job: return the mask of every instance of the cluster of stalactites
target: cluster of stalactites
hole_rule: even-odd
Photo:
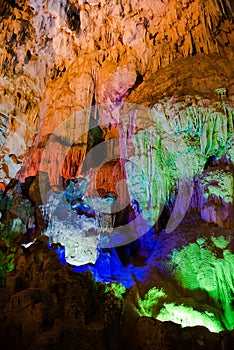
[[[156,105],[152,111],[154,118],[154,122],[149,123],[145,123],[145,127],[134,133],[132,131],[131,119],[129,117],[129,131],[130,139],[122,138],[122,150],[123,158],[128,160],[125,164],[125,168],[129,193],[131,198],[137,200],[143,213],[143,217],[152,224],[156,222],[164,205],[170,201],[181,190],[187,186],[187,193],[177,205],[180,205],[179,212],[187,209],[191,199],[194,176],[201,174],[207,161],[210,156],[215,156],[216,158],[227,157],[232,157],[233,151],[233,123],[234,111],[231,107],[220,102],[219,109],[199,107],[198,105],[190,105],[184,108],[182,103],[171,106],[160,104]],[[136,117],[135,124],[140,124]],[[120,137],[123,132],[120,127]]]

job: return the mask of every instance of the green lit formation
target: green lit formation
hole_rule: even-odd
[[[192,243],[180,250],[174,250],[170,261],[163,264],[172,278],[173,276],[178,283],[179,288],[175,296],[175,291],[170,289],[170,283],[162,288],[158,288],[155,286],[147,291],[143,297],[136,291],[136,302],[132,306],[139,316],[151,317],[161,321],[171,321],[181,325],[181,327],[187,327],[202,326],[216,333],[226,330],[232,330],[234,327],[234,311],[233,307],[234,295],[234,278],[233,274],[234,262],[234,254],[231,253],[228,247],[231,242],[231,236],[211,236],[210,240],[204,237],[200,237],[195,243]],[[112,283],[105,286],[105,293],[113,292],[116,297],[121,299],[125,297],[126,288],[120,283],[116,284]],[[178,292],[182,287],[183,293]],[[134,298],[131,297],[131,303]]]
[[[135,309],[139,315],[140,316],[152,317],[156,318],[158,316],[159,310],[160,310],[158,305],[159,303],[159,299],[165,298],[166,296],[165,292],[161,289],[160,290],[155,287],[153,287],[146,293],[144,299],[141,299],[137,293],[137,297],[138,305]]]
[[[220,321],[215,318],[214,313],[206,311],[202,312],[194,309],[190,306],[181,305],[177,305],[174,303],[168,303],[164,300],[168,297],[163,290],[160,290],[154,287],[148,291],[143,299],[140,298],[138,293],[137,298],[138,306],[134,308],[140,317],[144,316],[147,317],[152,317],[161,321],[171,321],[179,324],[183,327],[203,326],[207,328],[213,332],[219,332],[224,329]]]
[[[158,217],[161,209],[168,199],[172,198],[178,188],[178,181],[182,179],[190,179],[202,173],[208,158],[213,155],[218,159],[225,156],[232,161],[234,149],[233,136],[233,126],[234,110],[222,101],[209,108],[204,107],[204,103],[200,100],[195,104],[190,101],[177,102],[172,107],[168,101],[154,105],[150,122],[143,120],[141,114],[135,116],[135,123],[140,125],[140,131],[131,135],[131,141],[122,147],[126,149],[124,158],[130,160],[125,165],[128,189],[131,198],[137,200],[141,208],[143,217],[150,224],[154,224]],[[217,180],[221,182],[219,186],[211,186],[209,194],[223,197],[223,191],[228,192],[224,199],[228,203],[232,202],[233,188],[233,180],[231,174],[216,173]],[[134,155],[130,154],[134,147]]]
[[[16,234],[13,229],[10,225],[6,225],[0,224],[0,239],[2,243],[0,247],[0,287],[1,287],[5,286],[6,280],[6,274],[14,269],[14,257],[16,250],[14,246],[13,241],[16,235]]]
[[[205,242],[200,240],[187,246],[180,251],[175,251],[172,256],[171,267],[174,271],[174,276],[184,288],[191,290],[205,291],[221,309],[216,318],[224,330],[225,329],[232,330],[234,327],[234,312],[233,308],[234,294],[234,278],[233,274],[234,262],[234,255],[226,248],[229,243],[229,239],[225,237],[214,238],[213,236],[212,241],[214,245],[213,251]],[[222,257],[217,257],[218,252]],[[216,252],[216,247],[220,250]]]
[[[10,252],[0,250],[0,288],[4,286],[5,286],[6,280],[6,274],[14,269],[14,254]]]
[[[214,196],[218,197],[222,199],[224,203],[232,203],[233,201],[233,176],[231,172],[226,172],[223,170],[213,170],[215,171],[210,171],[208,172],[200,178],[200,182],[204,195],[205,198],[209,198],[210,196]],[[210,184],[207,186],[208,182]]]
[[[183,305],[176,305],[173,303],[165,303],[163,308],[160,311],[160,312],[156,318],[161,321],[171,321],[178,324],[181,324],[182,327],[187,327],[202,326],[208,328],[212,332],[218,333],[223,330],[221,323],[216,319],[213,313],[205,311],[206,312],[202,312],[195,310],[191,307]]]
[[[110,283],[112,284],[107,284],[105,288],[105,293],[107,293],[113,291],[114,295],[118,298],[122,298],[126,291],[126,288],[120,283],[114,284],[116,283]]]
[[[228,246],[231,240],[231,238],[229,237],[225,237],[221,236],[217,237],[212,236],[211,239],[213,243],[217,248],[224,249]]]
[[[231,204],[233,200],[233,177],[231,172],[219,169],[203,171],[209,157],[213,157],[217,160],[224,157],[234,162],[234,139],[233,126],[234,110],[223,101],[214,102],[213,106],[209,108],[205,107],[202,99],[196,96],[197,102],[185,101],[171,104],[167,100],[154,106],[150,118],[143,119],[141,111],[134,116],[134,122],[138,129],[135,133],[130,114],[129,122],[128,139],[124,137],[126,130],[120,131],[122,141],[123,152],[122,157],[128,160],[125,164],[127,183],[130,197],[138,202],[144,219],[153,225],[157,219],[162,208],[168,200],[172,200],[177,195],[178,183],[181,179],[192,179],[196,177],[200,179],[201,194],[204,198],[204,202],[215,197],[221,199],[223,203]],[[183,327],[203,326],[214,332],[219,332],[226,329],[231,331],[234,327],[234,311],[232,306],[234,299],[234,279],[233,275],[234,261],[234,256],[228,249],[230,238],[222,236],[218,237],[212,236],[210,241],[202,237],[178,251],[173,251],[171,261],[163,264],[171,277],[175,278],[178,284],[178,295],[174,296],[174,291],[170,290],[170,283],[162,289],[156,285],[143,296],[136,294],[136,302],[133,307],[140,317],[152,317],[161,321],[172,321],[179,324]],[[113,292],[117,298],[124,298],[125,288],[120,284],[106,285],[106,292]],[[179,293],[180,287],[184,293]]]

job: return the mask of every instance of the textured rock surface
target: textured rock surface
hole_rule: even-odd
[[[198,200],[199,208],[201,212],[201,216],[204,220],[208,222],[212,222],[216,223],[220,227],[233,227],[233,174],[227,166],[225,170],[217,169],[217,165],[216,168],[209,171],[199,177],[199,190],[196,192],[199,194],[200,200]]]
[[[119,326],[122,312],[121,302],[113,296],[106,296],[103,291],[104,286],[97,287],[90,274],[80,275],[61,265],[53,251],[46,249],[47,244],[46,240],[38,240],[33,246],[23,251],[19,251],[16,257],[14,273],[7,279],[7,287],[1,290],[1,324],[0,339],[5,349],[46,349],[50,347],[72,349],[91,349],[94,345],[100,349],[111,348],[113,339],[115,340],[115,348],[120,349],[120,341],[116,335],[120,332]],[[112,333],[112,327],[117,330]]]
[[[234,149],[233,123],[234,83],[234,18],[233,0],[126,0],[118,1],[48,0],[40,2],[32,0],[0,1],[0,208],[0,284],[4,286],[7,271],[6,287],[0,289],[0,341],[4,348],[43,349],[53,348],[80,349],[156,349],[182,348],[203,349],[231,349],[233,345],[233,331],[212,334],[203,328],[180,329],[180,325],[159,322],[170,319],[180,324],[194,326],[201,323],[215,331],[233,328],[233,243],[232,238],[233,218],[233,171]],[[133,244],[122,248],[103,251],[97,265],[88,267],[99,281],[123,281],[134,287],[128,291],[124,297],[116,298],[112,292],[104,295],[104,286],[95,283],[89,274],[75,274],[70,268],[59,263],[55,254],[48,248],[45,237],[38,239],[28,248],[18,248],[19,244],[32,242],[52,222],[51,202],[45,203],[42,194],[61,196],[61,189],[66,193],[70,179],[81,174],[91,179],[84,197],[61,200],[56,213],[58,218],[54,240],[67,245],[69,262],[96,261],[96,245],[90,255],[87,250],[80,252],[72,242],[75,224],[88,238],[98,226],[94,213],[81,206],[93,199],[99,209],[110,199],[123,210],[103,219],[104,225],[124,226],[129,221],[134,220],[139,211],[153,231]],[[139,318],[134,310],[141,298],[146,305],[147,316],[152,316],[146,295],[156,285],[167,293],[167,306],[159,303],[163,311],[159,313],[156,297],[153,303],[153,318]],[[143,113],[121,113],[129,102],[138,105]],[[191,212],[180,228],[176,226],[187,210]],[[124,179],[127,184],[119,193],[118,181]],[[100,165],[98,152],[103,153],[105,164]],[[105,145],[95,153],[91,152],[97,145]],[[157,224],[156,220],[165,203],[164,209]],[[192,267],[188,272],[185,260]],[[210,280],[207,284],[206,270]],[[43,161],[45,152],[48,157]]]
[[[229,193],[228,203],[232,203],[233,199],[232,168],[232,159],[229,159],[228,151],[232,146],[233,124],[233,109],[228,106],[217,109],[216,105],[210,108],[205,108],[206,101],[201,100],[196,102],[187,97],[186,101],[173,101],[169,100],[156,105],[150,112],[144,111],[149,113],[149,117],[136,112],[133,121],[129,118],[127,125],[127,130],[121,131],[128,134],[128,138],[120,133],[123,143],[121,147],[122,158],[130,160],[125,165],[129,193],[131,198],[137,200],[143,212],[143,217],[153,223],[157,221],[161,207],[182,187],[184,203],[180,202],[181,212],[187,209],[190,203],[193,187],[192,182],[194,177],[202,172],[209,157],[220,158],[228,158],[227,163],[230,162],[230,172],[227,176],[227,181],[223,180],[217,176],[212,181],[212,173],[209,178],[214,184],[213,192],[217,186],[221,186],[218,196],[226,197],[225,191]],[[188,186],[191,193],[186,194],[182,186],[191,181]],[[206,204],[200,203],[200,209]],[[139,127],[144,129],[136,131]],[[199,201],[202,202],[202,194]]]
[[[57,258],[56,254],[47,248],[47,243],[45,239],[38,239],[35,244],[26,249],[19,249],[15,258],[15,269],[8,274],[6,289],[0,289],[0,306],[1,310],[0,321],[1,328],[0,339],[5,349],[19,348],[19,341],[21,349],[47,349],[53,347],[57,349],[91,349],[96,348],[101,350],[106,349],[154,349],[158,347],[162,349],[182,349],[189,345],[193,349],[221,349],[228,350],[232,348],[233,340],[233,332],[222,332],[218,334],[212,334],[203,327],[187,328],[182,329],[179,325],[168,322],[163,323],[152,318],[140,317],[130,308],[129,300],[118,299],[112,291],[104,294],[105,288],[103,284],[96,285],[90,274],[76,274],[70,267],[61,265]]]
[[[38,144],[42,147],[46,136],[67,117],[81,109],[89,107],[93,102],[100,103],[110,102],[113,107],[123,99],[136,103],[152,105],[161,97],[173,95],[200,94],[209,98],[215,96],[214,90],[223,87],[227,89],[230,99],[233,99],[233,41],[232,6],[229,1],[180,1],[176,0],[164,1],[159,0],[154,3],[148,1],[141,5],[136,1],[108,2],[84,2],[62,1],[58,3],[51,0],[40,5],[33,1],[9,2],[2,8],[1,35],[1,111],[9,115],[10,119],[8,141],[3,151],[7,154],[15,154],[18,162],[21,162],[27,148],[32,146],[33,138],[38,134],[26,159],[21,178],[35,174],[38,170],[40,155]],[[80,163],[86,151],[86,136],[76,148],[74,156],[78,173]],[[102,111],[97,117],[100,125],[118,122],[109,107],[108,111]],[[89,125],[89,115],[83,123]],[[53,159],[51,168],[55,169],[55,164]],[[70,170],[67,176],[75,175]],[[53,183],[57,180],[53,173]]]

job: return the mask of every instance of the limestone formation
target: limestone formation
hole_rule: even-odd
[[[233,233],[234,89],[234,8],[233,0],[89,0],[5,0],[0,0],[0,278],[0,343],[9,348],[38,349],[56,348],[76,349],[162,349],[190,347],[194,349],[231,349],[233,345]]]

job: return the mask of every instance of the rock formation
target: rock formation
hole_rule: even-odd
[[[88,349],[92,347],[118,349],[122,347],[140,349],[171,348],[178,331],[181,339],[174,348],[182,348],[187,341],[193,349],[204,348],[231,349],[233,322],[233,172],[234,150],[234,6],[232,0],[119,0],[115,1],[51,0],[0,0],[0,261],[1,329],[0,342],[8,342],[8,348],[15,348],[20,341],[23,349],[45,349],[49,346]],[[202,328],[183,329],[167,321],[172,321],[185,327],[206,326],[215,335]],[[126,328],[137,330],[136,340],[126,336]],[[67,265],[61,265],[52,250],[56,250],[62,262],[72,264],[77,274]],[[81,298],[72,304],[78,289]],[[49,248],[46,239],[41,233],[49,237]],[[107,283],[106,290],[100,281]],[[65,303],[61,297],[65,293]]]

